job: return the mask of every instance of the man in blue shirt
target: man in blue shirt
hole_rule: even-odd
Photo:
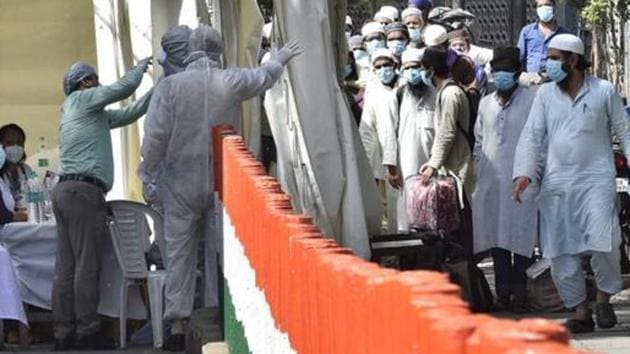
[[[567,29],[559,25],[555,18],[555,0],[536,0],[537,10],[539,21],[528,25],[523,28],[520,34],[518,45],[521,61],[526,73],[538,74],[544,71],[549,41],[558,34],[569,33]],[[537,84],[542,82],[540,75],[528,75],[527,84]]]
[[[53,207],[57,223],[58,235],[52,298],[55,344],[55,350],[93,350],[114,349],[113,341],[101,333],[97,309],[99,302],[99,280],[101,243],[108,240],[108,231],[106,222],[107,210],[105,195],[113,186],[114,168],[110,130],[133,123],[145,113],[148,107],[152,90],[137,101],[119,110],[106,109],[107,105],[126,99],[136,91],[151,61],[147,58],[141,61],[122,78],[112,85],[101,86],[94,68],[84,63],[75,63],[64,77],[64,92],[66,96],[62,106],[59,132],[60,152],[60,179],[52,194]]]

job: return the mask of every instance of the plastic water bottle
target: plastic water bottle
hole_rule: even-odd
[[[43,221],[54,221],[54,215],[52,205],[52,199],[51,194],[54,187],[54,177],[51,173],[47,173],[43,185],[44,189],[43,208]]]
[[[28,221],[31,223],[38,223],[42,222],[43,218],[43,206],[44,194],[42,186],[36,174],[32,173],[28,180],[27,205],[28,203]]]

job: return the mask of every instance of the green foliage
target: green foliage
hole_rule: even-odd
[[[628,19],[630,12],[630,0],[588,0],[582,11],[581,15],[586,24],[593,29],[604,29],[608,26],[610,18],[609,14],[612,12],[615,16],[623,22]]]
[[[590,28],[595,29],[602,29],[607,25],[608,19],[607,13],[610,5],[611,0],[590,0],[582,10],[581,16],[585,22]]]

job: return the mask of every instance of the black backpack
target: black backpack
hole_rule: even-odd
[[[469,106],[469,125],[467,130],[461,125],[459,121],[456,121],[457,127],[460,131],[466,138],[469,145],[471,151],[473,151],[475,144],[475,140],[474,129],[477,117],[478,110],[479,104],[481,98],[479,93],[471,93],[466,90],[454,81],[448,81],[442,91],[447,87],[451,86],[455,86],[462,90],[468,100]],[[441,92],[436,101],[436,106],[441,104]]]

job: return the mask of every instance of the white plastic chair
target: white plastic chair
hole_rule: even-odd
[[[160,250],[163,260],[166,265],[162,215],[147,205],[131,201],[119,200],[107,202],[112,214],[109,225],[114,250],[122,271],[123,282],[121,287],[120,300],[120,345],[122,349],[126,348],[126,328],[128,293],[129,287],[142,285],[147,282],[149,298],[154,348],[161,348],[163,343],[163,295],[166,271],[148,271],[145,254],[150,248],[150,231],[147,226],[147,216],[153,220],[155,238]]]

